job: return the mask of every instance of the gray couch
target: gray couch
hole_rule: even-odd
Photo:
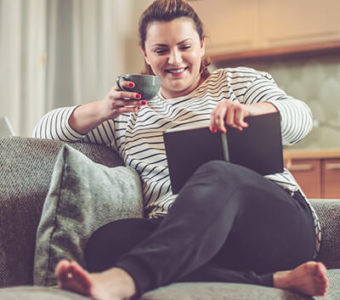
[[[64,143],[57,141],[15,137],[2,137],[0,141],[0,285],[0,299],[89,299],[82,296],[55,288],[33,287],[32,282],[33,261],[36,229],[38,224],[44,200],[47,193],[56,156]],[[142,300],[177,300],[230,299],[234,300],[243,299],[312,299],[308,297],[272,288],[240,284],[222,283],[178,283],[149,292],[142,296]],[[312,204],[318,212],[323,228],[323,237],[320,254],[318,259],[324,262],[329,269],[330,285],[329,294],[323,299],[340,299],[340,200],[312,200]],[[73,147],[81,151],[94,161],[112,167],[123,164],[116,153],[104,146],[74,143]]]

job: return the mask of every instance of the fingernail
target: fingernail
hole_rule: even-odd
[[[214,133],[218,132],[216,131],[218,130],[214,127],[210,130]]]
[[[137,99],[141,99],[141,95],[139,94],[137,94],[136,97]]]
[[[142,109],[140,108],[142,107],[137,107],[138,110]]]
[[[134,83],[130,82],[129,85],[129,87],[132,87],[130,88],[134,87]]]
[[[141,103],[142,105],[146,105],[148,103],[144,100],[142,100]]]

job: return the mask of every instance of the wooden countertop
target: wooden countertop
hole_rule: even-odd
[[[340,158],[340,149],[303,149],[299,150],[284,150],[283,153],[284,159],[314,159],[335,158]]]

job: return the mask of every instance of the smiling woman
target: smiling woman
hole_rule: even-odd
[[[222,161],[211,161],[201,166],[176,195],[172,193],[163,137],[163,132],[168,129],[189,126],[209,126],[212,132],[226,132],[226,124],[241,131],[248,126],[244,117],[264,114],[278,111],[281,119],[282,140],[284,144],[293,144],[305,137],[312,128],[312,120],[310,110],[302,101],[292,98],[279,88],[269,74],[244,67],[219,69],[209,74],[206,68],[205,51],[205,40],[200,19],[185,0],[155,0],[145,11],[140,20],[140,44],[149,73],[157,75],[162,79],[160,93],[150,100],[142,102],[139,94],[121,90],[116,84],[104,98],[84,105],[57,109],[45,115],[36,126],[35,135],[38,137],[106,144],[118,151],[126,164],[137,171],[141,179],[145,219],[127,219],[122,222],[113,222],[95,232],[86,247],[86,259],[88,271],[76,263],[63,260],[56,266],[56,273],[60,286],[99,299],[127,299],[172,282],[185,281],[213,281],[246,283],[281,288],[309,295],[325,295],[328,286],[327,271],[322,263],[312,261],[318,252],[320,244],[320,229],[317,216],[289,171],[263,176],[249,169]],[[135,85],[130,81],[124,81],[123,86]]]
[[[205,52],[205,39],[201,40],[191,19],[186,17],[182,17],[169,22],[156,21],[149,24],[146,38],[144,46],[144,55],[146,63],[150,66],[154,74],[161,77],[162,81],[162,94],[164,98],[174,98],[189,94],[199,86],[204,80],[199,72],[201,65],[202,58]]]

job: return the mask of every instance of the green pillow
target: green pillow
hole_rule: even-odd
[[[76,261],[86,268],[83,253],[86,243],[94,231],[100,227],[112,221],[125,218],[142,217],[142,196],[140,178],[134,169],[122,166],[110,168],[92,161],[86,156],[68,145],[64,145],[57,157],[53,172],[50,187],[43,208],[40,222],[37,229],[34,265],[34,285],[56,285],[56,279],[54,275],[54,269],[59,260],[63,258]]]

